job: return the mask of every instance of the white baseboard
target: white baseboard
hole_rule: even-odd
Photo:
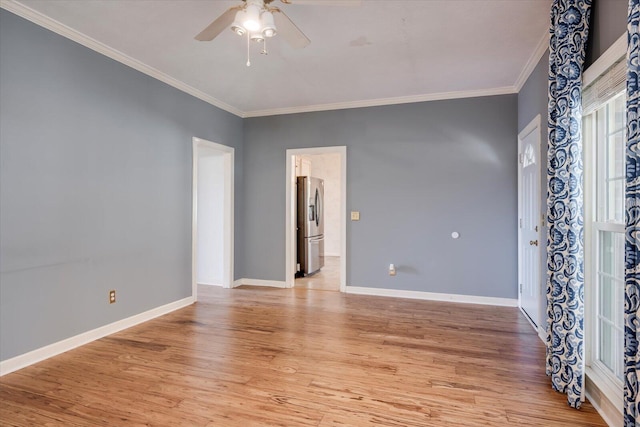
[[[194,302],[194,298],[191,296],[147,311],[112,323],[80,334],[29,352],[0,362],[0,377],[36,363],[112,334],[139,324],[187,306]]]
[[[286,288],[286,281],[263,280],[259,279],[254,279],[242,278],[234,281],[234,288],[242,285],[257,286],[271,287],[280,288]]]
[[[538,336],[541,340],[546,346],[547,334],[546,329],[541,325],[538,328]]]
[[[363,287],[347,286],[345,292],[353,294],[380,296],[403,298],[426,300],[454,302],[500,306],[516,307],[518,302],[517,299],[478,296],[454,294],[433,293],[429,292],[375,288]]]
[[[535,324],[527,314],[523,308],[522,307],[520,302],[518,302],[518,306],[526,319],[537,334],[537,335],[546,346],[546,331],[543,325],[537,326]]]
[[[214,286],[218,286],[221,287],[224,285],[222,283],[215,281],[199,281],[198,280],[197,285]]]
[[[607,398],[604,392],[598,388],[598,387],[589,376],[589,371],[585,377],[585,393],[587,398],[609,427],[616,427],[624,425],[623,418],[624,420],[622,408],[617,408],[617,405]]]

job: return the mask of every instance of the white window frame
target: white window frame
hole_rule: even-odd
[[[600,371],[599,375],[607,379],[610,387],[621,391],[624,383],[600,361],[599,348],[600,329],[598,304],[600,300],[599,291],[600,259],[599,232],[610,232],[624,235],[624,222],[609,221],[604,218],[609,200],[598,206],[598,198],[605,195],[606,183],[600,171],[607,169],[605,149],[602,145],[593,144],[597,119],[592,116],[587,116],[584,121],[585,127],[585,148],[589,153],[585,167],[586,190],[589,194],[589,203],[585,203],[585,228],[588,224],[589,230],[585,233],[586,248],[590,253],[589,262],[586,262],[585,278],[587,289],[589,289],[588,297],[590,327],[588,335],[591,338],[587,344],[590,351],[588,363],[593,369]],[[619,354],[614,361],[614,371],[621,369],[622,345],[618,349]],[[603,132],[595,138],[600,139],[609,139],[609,129],[599,129]],[[621,299],[616,302],[616,313],[620,314],[624,303]]]
[[[623,408],[623,383],[598,360],[598,321],[598,281],[597,272],[599,260],[598,233],[602,231],[624,232],[624,224],[600,222],[596,224],[597,216],[597,187],[596,162],[604,163],[604,159],[596,154],[596,147],[593,141],[595,135],[596,121],[595,115],[589,117],[590,112],[585,111],[583,123],[584,158],[585,210],[585,303],[586,375],[607,398],[621,413]],[[618,55],[609,55],[601,61],[597,61],[597,74],[590,69],[585,72],[583,83],[584,88],[597,82],[600,77],[623,57],[626,52],[626,44],[623,51],[617,48]],[[617,94],[608,98],[613,99]],[[600,103],[604,105],[608,101]]]

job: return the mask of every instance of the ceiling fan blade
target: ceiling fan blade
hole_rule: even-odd
[[[215,20],[195,37],[196,40],[203,41],[211,41],[232,24],[234,20],[236,12],[242,8],[242,6],[236,6],[230,8]]]
[[[283,38],[294,48],[300,49],[305,47],[310,44],[310,40],[307,37],[291,20],[286,14],[276,7],[270,9],[273,13],[278,34]]]

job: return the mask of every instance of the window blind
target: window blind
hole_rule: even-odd
[[[598,108],[611,98],[616,95],[625,90],[626,86],[626,79],[627,69],[626,58],[623,57],[587,87],[583,89],[582,99],[583,111],[583,115],[587,115]]]

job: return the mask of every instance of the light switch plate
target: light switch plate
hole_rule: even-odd
[[[352,211],[351,214],[351,220],[354,221],[359,221],[360,219],[360,215],[359,211]]]

